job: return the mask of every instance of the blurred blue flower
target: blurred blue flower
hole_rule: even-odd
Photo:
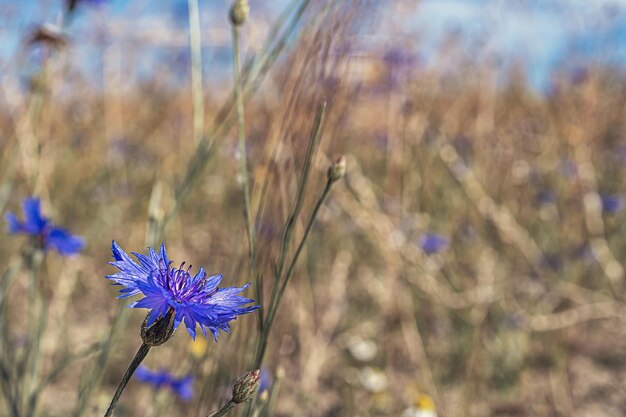
[[[541,266],[547,269],[554,271],[558,271],[562,269],[563,265],[563,261],[558,253],[546,253],[543,257],[541,261]]]
[[[421,237],[420,242],[420,246],[424,252],[428,255],[436,253],[441,251],[447,248],[449,241],[447,237],[437,234],[430,233]]]
[[[113,240],[112,251],[115,261],[110,263],[118,268],[121,272],[105,277],[122,286],[120,298],[128,297],[141,293],[145,297],[130,304],[129,307],[150,309],[147,326],[150,327],[158,317],[164,317],[171,308],[175,312],[174,325],[175,330],[183,320],[189,333],[195,340],[197,324],[207,334],[208,327],[217,342],[219,330],[228,332],[230,328],[229,322],[238,316],[257,310],[259,306],[242,307],[254,300],[237,295],[249,287],[249,283],[242,287],[218,288],[222,275],[207,277],[202,266],[194,277],[189,274],[191,266],[184,270],[184,262],[177,268],[172,267],[172,262],[168,258],[163,244],[159,253],[148,247],[148,256],[132,252],[139,261],[138,264]]]
[[[601,198],[602,210],[607,213],[613,214],[622,211],[624,208],[624,200],[622,196],[616,195],[602,195]]]
[[[175,392],[180,398],[187,401],[192,399],[193,395],[193,385],[194,379],[192,375],[184,376],[186,377],[176,378],[167,371],[163,369],[157,371],[153,371],[144,366],[139,366],[135,373],[135,377],[140,381],[148,383],[152,385],[156,388],[168,388]]]
[[[15,214],[10,212],[6,214],[5,218],[8,224],[8,229],[11,234],[22,233],[33,237],[43,250],[47,250],[51,248],[56,250],[62,255],[72,255],[77,253],[84,247],[84,240],[80,237],[72,235],[65,229],[59,227],[52,224],[48,218],[44,217],[41,213],[41,204],[37,197],[25,198],[22,202],[22,208],[24,221],[20,221]]]
[[[271,377],[269,372],[266,368],[262,368],[260,372],[260,382],[258,392],[259,397],[263,392],[264,392],[269,390],[272,384],[272,382]]]
[[[541,206],[544,205],[548,205],[555,204],[556,202],[556,198],[555,193],[548,189],[541,189],[536,195],[536,203]]]

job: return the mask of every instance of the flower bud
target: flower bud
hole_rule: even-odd
[[[169,309],[165,316],[157,319],[155,321],[150,327],[147,326],[149,314],[147,315],[142,324],[141,329],[141,337],[144,344],[150,347],[159,346],[169,340],[173,333],[174,329],[174,309]]]
[[[336,159],[336,160],[329,168],[327,174],[330,181],[334,182],[344,177],[346,172],[346,159],[343,155]]]
[[[230,10],[230,20],[233,25],[239,26],[243,24],[247,18],[249,13],[249,6],[247,0],[236,0]]]
[[[259,385],[260,377],[260,370],[257,370],[252,371],[248,372],[238,379],[233,387],[232,396],[232,401],[237,404],[245,402],[251,399],[254,395]]]
[[[29,45],[40,44],[44,44],[56,48],[60,48],[67,45],[69,42],[67,37],[63,33],[59,27],[49,23],[44,23],[35,28],[33,32],[30,33],[26,41]]]

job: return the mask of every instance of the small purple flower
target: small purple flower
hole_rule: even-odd
[[[623,210],[624,208],[624,200],[622,196],[616,195],[605,195],[601,197],[602,210],[606,213],[614,214]]]
[[[193,395],[193,385],[194,379],[193,375],[188,375],[184,377],[177,378],[170,374],[167,370],[162,369],[158,371],[153,371],[144,366],[140,366],[135,373],[135,377],[140,381],[148,383],[159,389],[162,388],[168,388],[175,392],[181,399],[188,401],[192,399]]]
[[[237,295],[249,287],[249,283],[241,287],[218,288],[223,275],[217,275],[208,277],[202,267],[195,276],[190,275],[191,266],[185,269],[184,261],[179,268],[172,267],[172,262],[168,258],[163,244],[159,253],[148,247],[148,256],[132,252],[140,263],[137,263],[113,240],[112,251],[115,261],[110,263],[118,268],[121,272],[105,277],[124,287],[119,298],[125,298],[141,293],[145,297],[130,304],[129,307],[150,309],[147,325],[149,327],[160,317],[164,317],[169,310],[174,310],[174,330],[183,320],[190,335],[195,340],[197,324],[201,327],[206,336],[208,328],[217,342],[219,330],[229,332],[230,327],[229,322],[238,316],[249,313],[259,308],[259,306],[243,306],[254,301],[254,300]]]
[[[421,237],[420,242],[420,246],[424,252],[428,255],[436,253],[441,251],[448,247],[449,241],[447,237],[437,234],[430,233]]]
[[[26,234],[33,237],[40,246],[45,250],[52,248],[56,250],[62,255],[72,255],[78,253],[84,246],[84,240],[80,237],[72,235],[65,229],[59,227],[52,224],[48,218],[44,217],[41,213],[41,206],[39,198],[25,198],[22,203],[22,208],[24,221],[20,221],[15,214],[8,212],[5,217],[8,224],[8,231],[13,234],[20,233]]]

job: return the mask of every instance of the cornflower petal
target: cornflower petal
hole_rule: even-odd
[[[41,207],[39,198],[25,198],[22,203],[22,208],[24,216],[25,224],[29,232],[35,233],[42,230],[49,221],[41,215]]]
[[[57,227],[53,227],[48,236],[47,242],[49,246],[55,248],[61,255],[70,255],[78,253],[84,246],[84,240],[79,237],[71,235],[67,230]]]

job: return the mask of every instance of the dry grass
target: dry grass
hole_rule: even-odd
[[[265,366],[268,372],[281,374],[273,415],[314,416],[396,416],[418,401],[422,392],[433,397],[439,416],[619,415],[626,405],[624,275],[621,256],[625,249],[623,212],[603,213],[599,196],[623,193],[626,84],[621,74],[599,68],[591,70],[587,79],[576,84],[561,76],[552,95],[539,96],[519,80],[499,87],[490,68],[468,66],[461,76],[450,76],[433,65],[428,70],[395,65],[380,58],[384,52],[356,58],[344,52],[365,10],[354,6],[352,14],[334,13],[310,25],[270,72],[270,77],[246,106],[246,128],[259,266],[267,293],[283,227],[291,208],[317,103],[327,100],[327,116],[296,236],[300,236],[312,207],[324,185],[328,164],[338,154],[348,155],[348,173],[323,208],[288,289],[270,339]],[[43,340],[43,375],[65,356],[106,337],[117,310],[116,289],[108,285],[111,238],[128,248],[145,248],[150,198],[156,183],[162,192],[154,216],[167,213],[195,149],[192,137],[193,115],[189,88],[165,86],[158,81],[172,75],[165,68],[150,82],[126,90],[106,89],[102,92],[70,76],[71,68],[52,64],[37,118],[30,107],[39,90],[28,91],[15,99],[6,88],[1,94],[2,184],[11,187],[6,210],[17,211],[22,196],[41,196],[47,214],[87,240],[87,249],[76,258],[46,257],[42,287],[49,304],[48,327]],[[224,275],[228,286],[250,281],[235,132],[230,130],[216,140],[214,153],[164,236],[171,256]],[[205,415],[227,399],[230,385],[252,360],[257,332],[255,315],[235,321],[232,333],[212,343],[202,358],[191,355],[189,338],[182,330],[168,343],[150,353],[148,365],[197,375],[196,398],[188,405],[133,381],[123,396],[117,416]],[[140,311],[132,311],[98,390],[89,403],[87,415],[101,415],[139,342]],[[72,365],[45,390],[38,408],[41,416],[69,415],[75,407],[82,373],[92,365],[95,354]],[[21,349],[28,326],[26,274],[12,285],[9,301],[12,349]],[[440,253],[428,255],[420,248],[420,237],[433,231],[450,237],[450,246]],[[5,267],[18,259],[24,239],[7,237],[0,242]],[[205,119],[213,121],[221,104],[206,94]],[[376,348],[371,356],[360,360],[355,350],[370,348],[369,340]]]

